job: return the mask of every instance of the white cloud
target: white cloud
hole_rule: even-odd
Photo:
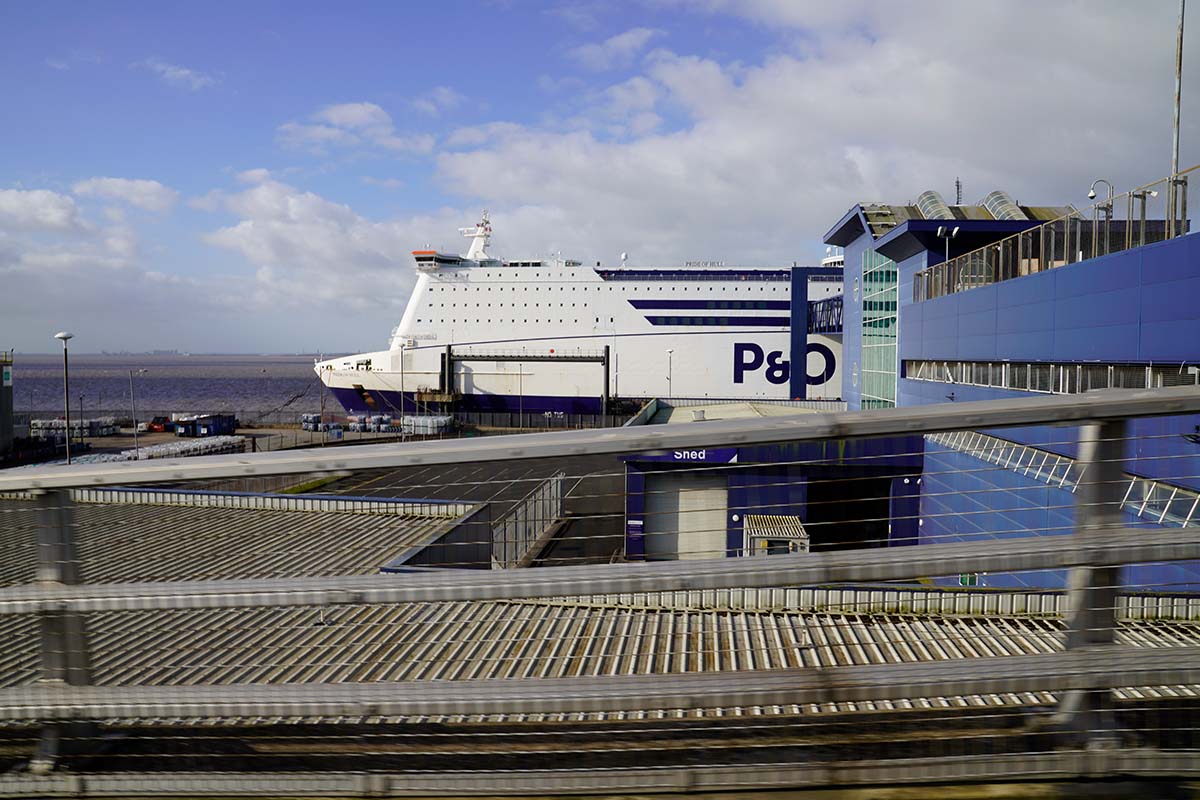
[[[354,145],[361,141],[358,136],[346,130],[328,125],[287,122],[277,128],[277,139],[280,144],[288,149],[307,150],[312,152],[323,153],[329,145]]]
[[[191,208],[203,211],[212,212],[220,209],[223,205],[225,193],[218,189],[213,189],[203,195],[195,196],[188,198],[187,205]]]
[[[265,179],[253,186],[224,198],[225,209],[240,218],[236,223],[208,233],[204,240],[214,246],[241,254],[256,270],[248,295],[249,301],[264,307],[334,305],[343,315],[348,309],[367,308],[397,310],[416,279],[410,263],[413,242],[428,235],[428,226],[416,221],[374,221],[361,216],[350,207],[272,179]]]
[[[68,328],[78,335],[72,346],[83,352],[111,349],[189,346],[188,341],[204,341],[205,332],[224,332],[230,325],[214,325],[214,316],[229,317],[236,325],[236,298],[214,297],[213,286],[207,283],[200,292],[198,281],[178,275],[155,279],[162,271],[147,269],[142,262],[146,259],[135,231],[124,224],[120,213],[106,215],[113,224],[104,227],[79,225],[71,197],[43,190],[25,192],[24,204],[39,197],[38,206],[44,209],[48,195],[58,211],[49,218],[10,232],[0,231],[0,280],[13,297],[51,298],[55,301],[8,303],[3,321],[14,337],[13,345],[30,352],[46,352],[53,343],[49,337],[54,330]],[[190,313],[181,313],[180,306],[165,299],[180,295],[175,289],[185,290]],[[9,209],[13,197],[0,191],[0,209]],[[0,221],[12,222],[12,218],[0,210]],[[69,228],[71,236],[60,235]]]
[[[653,38],[662,35],[661,31],[643,27],[636,27],[597,43],[592,43],[575,48],[569,53],[582,65],[594,71],[601,71],[630,66],[638,53],[642,51]]]
[[[552,95],[579,91],[585,89],[587,85],[583,80],[575,76],[567,76],[555,77],[547,75],[540,75],[535,83],[542,92]]]
[[[581,127],[600,130],[618,138],[628,136],[644,136],[658,129],[662,123],[662,119],[654,109],[664,94],[659,84],[642,76],[638,76],[609,87],[592,99],[590,108],[573,120]]]
[[[75,183],[71,190],[77,195],[119,200],[142,209],[154,212],[162,212],[171,209],[178,200],[178,192],[154,180],[105,177],[96,177]]]
[[[60,59],[46,58],[43,63],[49,67],[56,70],[63,71],[67,70],[69,67],[68,63]]]
[[[215,85],[217,80],[210,75],[202,72],[177,65],[171,64],[156,58],[150,58],[133,65],[147,69],[156,74],[166,83],[194,91]]]
[[[271,175],[270,171],[265,168],[254,168],[237,173],[236,178],[239,182],[253,184],[262,182],[270,179]]]
[[[581,31],[591,31],[599,25],[599,18],[604,11],[611,10],[606,4],[598,2],[573,2],[564,4],[548,9],[545,13],[549,16],[559,19],[571,27]]]
[[[341,128],[374,131],[384,130],[390,132],[392,128],[392,120],[389,114],[376,104],[362,102],[340,104],[328,106],[312,115],[313,119]]]
[[[424,114],[435,117],[460,106],[467,98],[463,95],[448,86],[438,86],[421,96],[413,100],[412,104],[415,109]]]
[[[422,154],[428,154],[432,152],[436,141],[434,136],[426,134],[420,134],[409,136],[398,136],[394,135],[382,137],[375,140],[375,144],[386,149],[401,153]]]
[[[363,183],[391,190],[402,188],[405,184],[402,180],[395,178],[386,178],[382,179],[364,175],[361,179]]]
[[[526,130],[517,124],[505,122],[495,122],[477,126],[469,126],[456,129],[447,136],[445,142],[448,147],[475,147],[498,139],[510,134],[519,134]]]
[[[1121,187],[1137,186],[1165,173],[1169,154],[1172,53],[1174,11],[1158,13],[1116,2],[1092,5],[1084,16],[1075,5],[944,3],[914,6],[903,13],[869,4],[827,11],[824,4],[747,2],[710,4],[783,29],[781,45],[756,62],[726,61],[656,50],[633,79],[579,97],[575,130],[560,124],[512,126],[493,137],[484,126],[459,130],[449,138],[462,148],[438,155],[438,175],[445,190],[492,208],[497,234],[512,255],[544,251],[549,230],[567,255],[602,260],[629,249],[642,265],[700,258],[775,264],[818,257],[820,236],[857,201],[908,202],[927,187],[951,196],[955,177],[963,178],[968,203],[999,187],[1033,204],[1082,203],[1090,180],[1102,175]],[[1184,107],[1200,103],[1200,90],[1185,83]],[[1182,142],[1200,141],[1185,122]],[[1135,59],[1111,59],[1115,51],[1141,54]],[[1067,92],[1035,90],[1039,87],[1071,87]]]
[[[373,103],[359,102],[326,106],[309,116],[310,122],[288,121],[277,128],[277,141],[286,148],[323,154],[333,147],[376,147],[403,153],[426,154],[432,151],[435,141],[431,135],[418,135],[404,136],[396,134],[391,116],[379,106]]]
[[[0,229],[17,232],[42,231],[55,231],[64,232],[81,230],[85,227],[73,198],[48,190],[31,190],[7,189],[0,191]]]

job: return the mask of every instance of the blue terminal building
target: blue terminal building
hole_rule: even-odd
[[[1185,175],[1086,208],[1021,206],[1001,190],[990,193],[977,205],[948,205],[934,192],[925,192],[911,205],[856,204],[824,236],[825,243],[844,248],[843,396],[850,410],[1106,390],[1197,384],[1200,371],[1200,237],[1188,233]],[[989,537],[1061,534],[1071,532],[1078,428],[1032,427],[925,436],[917,540],[930,543]],[[1200,526],[1200,417],[1193,415],[1133,421],[1129,430],[1125,513],[1129,526]],[[1200,564],[1185,563],[1128,567],[1123,583],[1169,591],[1200,591]],[[1048,573],[979,576],[981,584],[998,587],[1063,586],[1063,574]]]

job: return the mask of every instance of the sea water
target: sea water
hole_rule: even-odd
[[[69,355],[69,388],[72,417],[131,416],[130,371],[133,375],[133,392],[139,420],[172,413],[235,413],[243,420],[284,418],[322,410],[322,399],[328,412],[341,412],[340,407],[322,387],[313,369],[314,355],[189,355],[185,354],[121,355],[73,354]],[[32,411],[35,418],[62,416],[64,408],[63,365],[62,354],[17,354],[14,358],[13,404],[17,412]]]

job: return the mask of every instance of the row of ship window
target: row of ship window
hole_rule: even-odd
[[[1141,389],[1188,385],[1196,385],[1200,380],[1200,366],[1188,364],[1160,365],[1116,364],[1082,364],[951,361],[906,360],[903,377],[907,379],[1045,393],[1071,394],[1093,390],[1115,388]]]
[[[493,304],[489,303],[483,304],[475,303],[473,307],[477,308],[484,307],[491,308]],[[461,307],[466,308],[472,307],[470,303],[463,303]],[[448,305],[453,308],[459,307],[458,303],[452,303]],[[548,308],[554,307],[554,303],[548,303],[544,305]],[[437,306],[442,308],[447,307],[446,303],[441,303]],[[496,307],[505,307],[505,303],[497,303]],[[533,303],[534,308],[541,307],[541,303]],[[566,307],[566,303],[560,303],[558,307],[562,308]],[[528,308],[531,304],[525,303],[520,306]],[[582,307],[589,307],[589,303],[581,303]],[[509,306],[513,308],[518,307],[518,304],[514,303]],[[577,307],[577,303],[571,303],[570,307]],[[434,305],[430,303],[430,308]]]
[[[531,287],[536,291],[543,291],[557,289],[562,292],[564,283],[557,286],[553,284],[538,285]],[[570,286],[571,291],[575,291],[580,288],[585,291],[592,289],[602,291],[605,287],[610,292],[614,291],[614,287],[592,286]],[[501,286],[495,288],[500,291],[510,290],[515,291],[529,291],[531,286]],[[492,291],[493,286],[463,286],[463,291]],[[729,287],[695,287],[695,291],[699,292],[705,289],[712,291],[719,289],[725,291]],[[635,292],[639,291],[637,286],[628,287],[620,286],[623,291],[629,289]],[[658,291],[662,292],[669,287],[658,286]],[[446,287],[437,287],[437,291],[446,292]],[[655,287],[647,286],[644,291],[653,291]],[[741,291],[741,286],[733,286],[734,291]],[[453,292],[459,287],[450,286],[449,290]],[[765,287],[759,286],[758,291],[765,292]],[[752,292],[754,287],[745,287],[748,292]],[[771,292],[776,292],[779,287],[771,287]],[[672,292],[676,291],[678,287],[670,286]],[[682,291],[687,291],[689,287],[684,286]]]
[[[704,309],[719,310],[729,309],[734,310],[767,310],[766,302],[744,301],[709,301],[704,304]],[[473,307],[492,307],[491,303],[475,303]],[[459,307],[458,303],[450,303],[448,307],[455,308]],[[466,308],[471,307],[470,303],[463,303],[462,307]],[[447,304],[439,302],[438,307],[445,308]],[[534,308],[541,307],[541,303],[533,303]],[[529,303],[522,303],[521,307],[529,307]],[[589,307],[589,303],[583,302],[582,307]],[[504,303],[498,303],[496,307],[504,307]],[[545,307],[553,307],[553,303],[547,303]],[[560,303],[558,307],[566,307],[566,303]],[[576,307],[577,303],[571,303],[570,307]],[[518,307],[514,302],[511,307]]]
[[[519,320],[515,319],[496,319],[488,318],[486,319],[476,318],[472,322],[482,324],[483,323],[491,324],[496,323],[502,324],[506,322],[510,324],[523,323],[553,323],[554,319],[523,319]],[[468,324],[472,323],[471,319],[464,319],[458,320],[450,319],[441,321],[451,324],[459,323]],[[573,319],[572,324],[579,324],[579,319]],[[565,323],[566,319],[557,319],[558,323]],[[600,318],[596,316],[595,321],[600,322]],[[417,319],[416,322],[421,323],[423,319]],[[610,317],[609,322],[613,322],[613,318]]]

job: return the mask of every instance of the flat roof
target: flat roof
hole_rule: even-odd
[[[986,207],[978,204],[949,206],[952,219],[925,219],[917,205],[862,202],[851,207],[835,225],[826,232],[823,238],[823,243],[844,247],[851,243],[865,232],[870,232],[874,240],[883,241],[899,229],[918,230],[912,224],[929,225],[932,232],[938,225],[964,226],[973,231],[988,231],[1014,233],[1029,227],[1078,212],[1073,206],[1018,206],[1028,219],[1017,221],[996,220]]]
[[[611,597],[340,606],[323,610],[303,607],[88,613],[95,682],[106,685],[246,684],[509,679],[590,675],[663,674],[924,662],[1063,651],[1065,627],[1061,617],[1012,614],[988,616],[901,612],[886,613],[783,608],[765,611],[761,603],[735,610],[663,595],[658,601],[636,605]],[[952,708],[1052,705],[1056,697],[1047,691],[999,695],[948,695],[900,700],[666,711],[649,707],[641,711],[430,718],[388,717],[369,721],[560,721],[568,719],[645,719],[692,716],[796,715]],[[33,684],[38,678],[37,617],[33,614],[0,617],[0,686]],[[1115,634],[1119,644],[1149,648],[1200,645],[1200,625],[1193,622],[1124,619]],[[1196,697],[1196,686],[1118,689],[1120,699]],[[911,596],[928,595],[924,608],[941,608],[960,599],[955,593],[913,590]],[[162,724],[189,724],[189,719],[173,718]],[[360,722],[360,716],[326,721]]]
[[[704,421],[782,417],[811,414],[824,413],[829,409],[805,407],[770,401],[742,401],[678,406],[661,405],[647,424],[651,425],[692,423],[697,422],[694,412],[703,411]]]
[[[392,559],[453,529],[456,518],[443,516],[354,514],[328,511],[286,511],[198,506],[77,503],[74,514],[84,583],[290,577],[373,574]],[[0,501],[0,574],[0,586],[31,582],[36,577],[38,510],[28,501]]]

